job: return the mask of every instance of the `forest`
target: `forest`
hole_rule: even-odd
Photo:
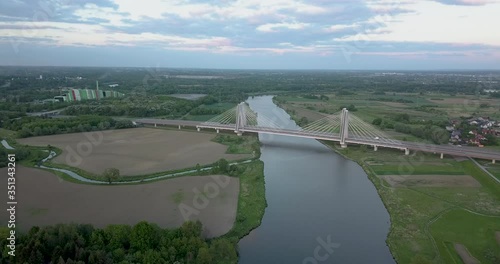
[[[181,227],[172,229],[163,229],[154,224],[146,222],[141,222],[133,226],[123,225],[110,225],[104,228],[97,228],[87,224],[61,224],[53,226],[33,227],[28,232],[17,237],[16,254],[15,258],[9,258],[7,245],[8,229],[4,227],[0,228],[0,246],[2,250],[0,264],[15,263],[23,264],[28,263],[80,264],[135,263],[176,263],[181,264],[185,263],[200,264],[223,263],[235,263],[237,259],[236,246],[227,238],[220,238],[208,241],[202,237],[202,223],[198,222],[185,222]]]

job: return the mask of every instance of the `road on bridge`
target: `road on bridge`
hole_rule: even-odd
[[[359,144],[373,146],[390,148],[404,150],[409,154],[409,150],[448,155],[468,157],[484,159],[495,161],[500,160],[500,152],[488,149],[473,147],[462,147],[451,145],[438,145],[401,141],[354,136],[346,138],[345,142],[349,144]],[[301,137],[322,140],[340,142],[341,138],[335,134],[310,131],[296,130],[292,130],[254,126],[245,126],[239,129],[240,132],[273,134],[279,135]],[[176,126],[180,127],[185,126],[209,129],[236,131],[235,125],[222,124],[194,121],[178,120],[156,119],[139,119],[134,121],[139,124],[153,125]]]

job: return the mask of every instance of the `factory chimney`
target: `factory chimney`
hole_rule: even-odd
[[[99,100],[99,87],[98,80],[96,80],[96,99]]]

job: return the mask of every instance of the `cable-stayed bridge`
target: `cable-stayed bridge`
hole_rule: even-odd
[[[334,114],[315,121],[298,130],[282,128],[282,126],[278,125],[275,118],[263,115],[259,115],[251,110],[249,106],[244,102],[231,109],[207,121],[203,122],[176,120],[152,119],[140,119],[135,121],[136,123],[152,125],[166,125],[182,127],[187,126],[196,127],[199,132],[202,129],[214,129],[218,133],[222,130],[229,131],[233,131],[238,135],[245,133],[260,133],[307,138],[330,141],[339,142],[342,148],[346,148],[350,144],[370,145],[376,152],[379,147],[391,148],[402,150],[408,156],[412,150],[440,154],[442,159],[444,154],[456,156],[463,156],[491,160],[494,162],[500,159],[500,152],[491,150],[473,147],[461,147],[449,145],[438,145],[394,140],[389,137],[383,132],[352,114],[346,108]]]

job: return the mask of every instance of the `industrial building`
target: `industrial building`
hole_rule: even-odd
[[[62,102],[68,102],[86,100],[98,100],[106,98],[123,97],[124,95],[123,93],[112,91],[99,90],[98,82],[96,84],[96,90],[90,89],[79,89],[67,88],[63,90],[62,95],[53,97],[56,100]]]

